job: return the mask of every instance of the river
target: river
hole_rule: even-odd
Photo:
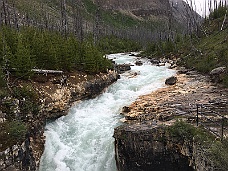
[[[114,138],[112,137],[114,130],[114,128],[121,124],[119,120],[123,117],[119,114],[123,106],[129,105],[141,95],[149,93],[161,87],[165,86],[164,82],[166,78],[175,74],[175,70],[170,70],[165,67],[152,66],[147,60],[143,60],[144,64],[141,66],[132,66],[131,71],[121,74],[121,78],[115,83],[107,88],[105,92],[93,99],[82,101],[73,106],[70,110],[68,115],[60,118],[53,122],[47,124],[45,132],[46,140],[44,152],[42,156],[39,171],[116,171],[114,148]],[[107,57],[120,64],[127,63],[134,64],[137,58],[124,54],[112,54]],[[137,73],[137,75],[133,77],[133,73]]]

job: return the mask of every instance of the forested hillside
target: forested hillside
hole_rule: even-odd
[[[169,57],[173,55],[180,57],[179,64],[184,66],[190,69],[194,69],[204,74],[209,74],[213,69],[221,67],[225,70],[220,79],[217,75],[217,80],[213,81],[219,82],[228,87],[228,77],[227,73],[228,63],[228,27],[227,10],[227,6],[221,4],[213,11],[212,11],[208,17],[204,19],[204,22],[200,26],[199,31],[185,36],[179,34],[174,41],[162,41],[150,44],[142,54],[142,55],[149,56],[152,58],[159,58],[163,56]]]
[[[79,39],[83,39],[88,33],[92,33],[96,39],[101,36],[108,35],[114,35],[120,38],[128,38],[143,42],[150,40],[166,39],[170,34],[171,30],[174,30],[173,34],[177,31],[185,33],[196,29],[196,21],[200,21],[200,16],[193,11],[188,4],[181,0],[177,2],[172,0],[173,1],[165,0],[161,1],[157,0],[147,1],[149,0],[133,1],[124,0],[122,1],[106,1],[98,0],[94,1],[90,0],[64,0],[60,1],[56,0],[3,0],[1,6],[1,11],[2,15],[1,22],[13,26],[17,28],[22,25],[25,26],[35,26],[42,29],[57,30],[63,33],[74,33]]]

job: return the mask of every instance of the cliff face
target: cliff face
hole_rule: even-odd
[[[166,135],[166,132],[164,128],[154,128],[150,125],[145,125],[132,125],[120,127],[116,128],[114,133],[115,141],[115,146],[117,166],[119,171],[147,171],[151,170],[168,171],[166,170],[173,171],[180,171],[184,170],[189,171],[193,170],[189,165],[188,158],[189,154],[181,154],[181,143],[177,143]],[[189,152],[189,148],[187,151]]]
[[[121,0],[115,1],[117,0],[109,0],[102,4],[102,7],[106,9],[107,10],[117,11],[124,12],[130,14],[132,15],[130,16],[136,16],[136,18],[138,17],[142,19],[152,19],[152,17],[157,16],[168,17],[169,9],[170,7],[169,0],[139,0],[141,1],[133,0],[131,1],[127,0],[119,1]]]
[[[102,2],[102,7],[108,10],[112,10],[127,11],[133,15],[140,17],[144,19],[154,19],[157,17],[163,17],[163,19],[167,19],[165,18],[168,17],[172,16],[175,21],[181,24],[185,24],[186,26],[187,18],[188,17],[194,17],[196,21],[199,21],[201,17],[194,11],[191,8],[185,1],[181,0],[139,0],[141,1],[135,0],[130,0],[132,1],[126,0],[119,1],[114,0],[110,0],[108,1]]]
[[[102,6],[106,8],[107,9],[117,10],[118,9],[130,10],[139,9],[143,9],[164,8],[164,6],[167,6],[169,2],[169,0],[136,0],[108,0],[110,1],[105,1]]]
[[[164,126],[160,126],[144,124],[136,124],[132,125],[128,125],[117,127],[114,132],[115,144],[115,154],[118,171],[179,171],[193,171],[194,169],[200,171],[206,171],[213,170],[212,164],[202,152],[202,150],[197,144],[192,141],[188,141],[186,140],[180,141],[178,137],[172,137]]]

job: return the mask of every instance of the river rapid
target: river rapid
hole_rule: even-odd
[[[96,98],[79,102],[72,107],[67,115],[60,118],[53,122],[47,124],[46,127],[45,134],[46,138],[45,149],[41,159],[39,171],[116,171],[114,147],[114,140],[113,136],[114,128],[121,124],[119,120],[123,117],[120,114],[122,107],[129,105],[137,99],[140,95],[147,94],[155,90],[164,86],[165,79],[175,74],[175,70],[171,70],[164,66],[160,67],[151,65],[150,62],[145,59],[142,66],[132,66],[131,71],[121,74],[121,78],[117,82],[110,86],[100,95]],[[112,54],[107,57],[113,59],[116,63],[121,64],[125,63],[134,65],[137,58],[129,55],[130,54]],[[137,73],[136,77],[133,73]]]

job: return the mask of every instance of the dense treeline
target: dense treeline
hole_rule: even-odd
[[[16,76],[22,77],[26,77],[31,76],[31,69],[35,68],[42,69],[51,69],[68,71],[77,70],[81,70],[86,71],[92,73],[102,72],[111,67],[111,63],[105,58],[103,56],[102,52],[98,51],[98,48],[95,47],[91,41],[87,41],[79,42],[75,37],[70,35],[66,37],[57,32],[41,31],[37,29],[33,28],[24,28],[19,31],[5,27],[3,27],[0,32],[1,41],[0,44],[1,64],[5,70],[15,71]]]
[[[26,79],[33,75],[32,69],[42,69],[61,70],[69,72],[76,70],[83,71],[91,74],[105,71],[112,68],[112,65],[110,61],[103,56],[108,53],[134,51],[138,51],[142,47],[137,43],[129,40],[116,38],[115,36],[107,36],[99,39],[99,41],[95,46],[92,35],[80,42],[74,35],[63,36],[60,32],[47,31],[38,29],[31,27],[25,27],[20,29],[20,31],[7,27],[2,27],[0,31],[0,60],[1,68],[0,73],[1,85],[5,82],[3,79],[7,71],[12,75]]]
[[[103,52],[106,54],[112,53],[127,52],[134,51],[138,51],[142,49],[142,45],[141,44],[131,40],[125,39],[121,39],[114,36],[104,36],[106,37],[101,38],[98,43],[98,48]]]
[[[165,41],[154,42],[148,43],[146,47],[145,46],[145,50],[140,54],[143,56],[145,56],[151,58],[159,58],[164,55],[171,53],[173,53],[177,52],[177,43],[181,42],[181,40],[179,36],[178,36],[176,40],[174,41],[169,40]]]

